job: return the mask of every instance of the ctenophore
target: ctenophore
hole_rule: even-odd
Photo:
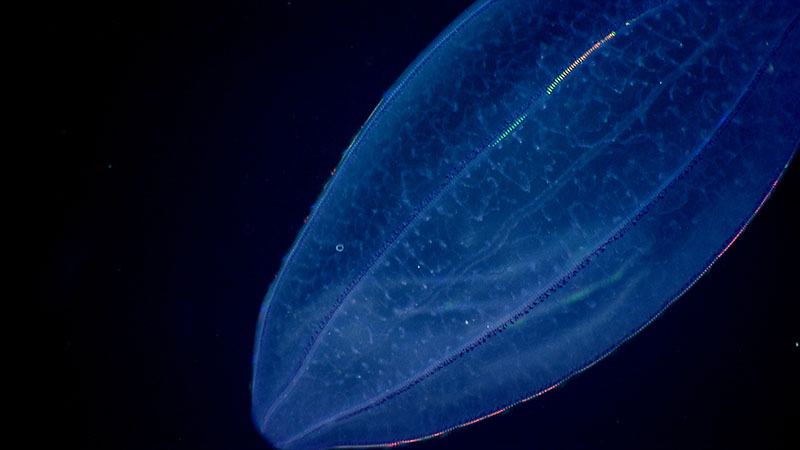
[[[253,421],[268,441],[281,448],[389,445],[427,438],[474,422],[543,393],[594,364],[637,333],[694,284],[731,245],[767,199],[797,151],[800,135],[800,6],[795,2],[658,1],[582,2],[496,0],[476,2],[445,29],[388,90],[346,150],[270,287],[258,318],[253,366]]]

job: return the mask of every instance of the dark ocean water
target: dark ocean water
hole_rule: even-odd
[[[402,71],[471,1],[343,2],[297,2],[188,3],[116,5],[53,11],[52,44],[46,55],[52,74],[47,134],[56,141],[41,167],[47,194],[40,201],[43,258],[39,268],[39,310],[48,343],[43,362],[48,368],[40,388],[47,407],[48,436],[79,448],[269,448],[251,423],[249,387],[255,325],[263,296],[322,187],[358,128]],[[796,417],[800,363],[798,308],[798,188],[800,173],[796,160],[759,215],[711,271],[648,328],[600,363],[551,392],[480,423],[409,448],[794,448],[799,442]]]

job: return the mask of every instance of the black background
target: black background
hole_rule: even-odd
[[[211,2],[63,5],[47,12],[52,24],[42,27],[47,45],[43,88],[48,98],[45,132],[54,144],[36,155],[45,194],[36,202],[42,225],[38,307],[47,339],[44,355],[45,376],[38,388],[46,404],[46,431],[35,437],[84,448],[268,448],[251,425],[248,389],[255,324],[264,293],[321,189],[355,132],[399,74],[471,1],[301,1]],[[792,448],[798,444],[796,413],[800,330],[795,282],[798,275],[797,195],[800,176],[796,162],[760,213],[730,250],[694,288],[641,334],[599,364],[554,391],[499,416],[410,448]]]

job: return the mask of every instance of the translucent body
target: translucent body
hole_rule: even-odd
[[[800,138],[799,9],[790,2],[720,2],[709,5],[680,1],[602,5],[592,2],[565,10],[558,2],[487,1],[476,4],[458,18],[400,77],[354,140],[271,286],[260,318],[254,358],[253,419],[269,441],[280,447],[299,448],[396,443],[426,437],[473,421],[538,394],[591,365],[641,329],[693,283],[732,242],[766,198],[796,150]]]

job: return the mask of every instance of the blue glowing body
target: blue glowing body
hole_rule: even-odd
[[[387,444],[424,438],[474,421],[539,394],[593,364],[642,329],[695,282],[732,243],[765,201],[794,155],[800,141],[800,7],[794,2],[589,2],[566,10],[559,1],[480,1],[467,10],[426,49],[389,90],[347,150],[269,290],[259,319],[254,357],[253,418],[263,435],[277,447],[296,448]]]

